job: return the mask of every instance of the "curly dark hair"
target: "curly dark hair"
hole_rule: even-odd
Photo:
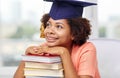
[[[91,33],[91,26],[89,20],[88,20],[85,18],[77,17],[79,18],[74,18],[66,19],[69,25],[71,30],[71,34],[72,34],[74,38],[73,43],[75,45],[79,45],[79,46],[83,44],[87,41],[88,38],[89,40],[89,36]],[[42,24],[43,22],[44,28],[46,28],[46,24],[50,17],[49,14],[45,14],[45,16],[44,14],[41,20]]]

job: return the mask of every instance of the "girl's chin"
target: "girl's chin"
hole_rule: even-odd
[[[56,43],[51,43],[47,42],[47,46],[53,47],[58,45],[54,44]]]

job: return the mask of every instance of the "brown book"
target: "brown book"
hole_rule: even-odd
[[[35,68],[48,69],[62,69],[62,63],[61,62],[57,63],[48,63],[36,62],[32,62],[26,61],[25,63],[25,67],[28,68]]]
[[[42,76],[55,77],[63,77],[64,76],[63,73],[63,69],[57,69],[59,70],[51,69],[43,69],[29,68],[25,68],[24,71],[24,75],[27,76]]]

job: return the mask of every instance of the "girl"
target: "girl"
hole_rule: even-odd
[[[45,44],[43,44],[39,46],[32,46],[28,47],[25,53],[27,54],[31,53],[32,54],[37,54],[41,55],[45,53],[50,54],[56,54],[60,56],[62,60],[64,71],[64,78],[100,78],[97,64],[96,49],[94,45],[86,40],[89,39],[89,35],[91,34],[91,26],[88,20],[84,18],[80,17],[81,15],[77,17],[72,18],[74,17],[66,18],[64,15],[64,18],[59,17],[57,18],[50,14],[53,14],[52,10],[49,14],[45,14],[41,20],[42,24],[43,22],[44,33],[46,41]],[[24,70],[23,72],[24,66],[25,66],[23,61],[22,61],[17,70],[14,76],[14,78],[25,78],[24,75]],[[53,4],[51,11],[53,8],[55,9],[57,1],[56,0]],[[65,3],[65,5],[68,4],[66,5],[72,6],[71,4]]]

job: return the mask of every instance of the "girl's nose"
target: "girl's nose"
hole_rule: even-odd
[[[51,27],[46,30],[46,33],[49,34],[54,34],[54,27],[51,26]]]
[[[53,29],[49,29],[48,34],[53,34]]]

